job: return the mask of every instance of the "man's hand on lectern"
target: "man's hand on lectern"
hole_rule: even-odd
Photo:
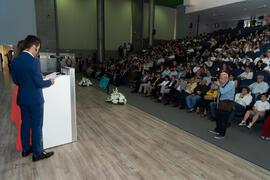
[[[52,86],[55,82],[55,80],[54,79],[50,79],[50,80],[52,84]]]

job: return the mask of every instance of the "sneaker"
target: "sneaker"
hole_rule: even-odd
[[[214,130],[209,130],[207,131],[213,134],[218,135],[219,135],[219,132],[218,132]]]
[[[224,139],[225,137],[226,136],[218,135],[213,138],[217,139],[221,140],[219,139]]]
[[[243,122],[239,123],[239,126],[246,126],[247,125],[245,121],[241,121]]]
[[[194,111],[194,108],[192,108],[187,111],[192,112]]]
[[[250,124],[246,127],[250,129],[253,125],[252,123],[248,123]]]

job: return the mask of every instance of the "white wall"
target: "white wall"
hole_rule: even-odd
[[[155,14],[154,25],[154,29],[156,29],[156,34],[154,37],[155,39],[162,40],[170,40],[174,38],[175,19],[176,17],[176,9],[162,6],[156,5],[155,6]],[[143,30],[144,36],[142,37],[147,38],[149,33],[149,31],[148,33],[149,25],[148,26],[149,18],[149,5],[150,4],[146,3],[144,5],[144,21],[143,26],[144,32]]]
[[[190,4],[194,4],[194,6],[186,7],[186,8],[185,12],[187,13],[191,13],[195,12],[212,8],[226,5],[239,2],[245,1],[247,0],[185,0],[183,1],[188,1],[192,3]]]
[[[0,0],[0,44],[9,44],[16,45],[18,41],[24,39],[28,34],[36,35],[36,26],[35,5],[34,0]]]

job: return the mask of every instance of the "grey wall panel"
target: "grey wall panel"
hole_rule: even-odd
[[[56,40],[55,21],[54,1],[55,0],[35,0],[36,8],[36,13],[37,35],[41,38],[42,42],[42,50],[48,49],[53,50],[55,50],[56,46]]]

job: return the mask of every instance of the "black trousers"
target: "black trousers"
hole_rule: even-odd
[[[220,135],[225,136],[227,127],[228,117],[229,119],[230,112],[228,112],[217,110],[216,113],[216,126],[215,131],[216,131],[220,133]]]

